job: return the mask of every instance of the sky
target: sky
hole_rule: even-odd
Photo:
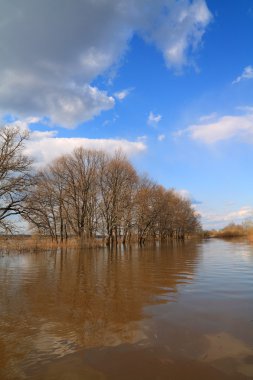
[[[120,148],[124,151],[140,173],[148,173],[152,179],[167,188],[174,188],[184,196],[191,199],[195,208],[201,215],[203,228],[220,228],[231,222],[239,223],[253,218],[253,177],[252,173],[253,151],[253,0],[234,1],[218,0],[126,0],[0,0],[0,115],[1,125],[15,125],[30,131],[30,139],[26,145],[26,153],[34,158],[36,165],[42,166],[63,153],[68,153],[79,146],[110,151]]]

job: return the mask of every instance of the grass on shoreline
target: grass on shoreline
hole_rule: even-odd
[[[6,236],[0,235],[0,254],[9,253],[43,252],[51,250],[64,249],[76,249],[83,248],[87,249],[98,248],[103,248],[107,247],[105,239],[99,238],[94,238],[86,240],[81,240],[80,238],[76,237],[69,238],[67,241],[61,242],[52,241],[52,239],[48,237],[36,235],[14,235]],[[205,236],[199,235],[195,235],[184,240],[180,240],[172,239],[172,241],[180,242],[187,241],[192,239],[200,239]],[[138,244],[138,239],[134,236],[130,244]],[[147,240],[146,243],[154,243],[154,240]],[[122,245],[119,239],[118,247]]]
[[[12,236],[0,236],[0,252],[17,252],[19,253],[32,251],[35,252],[39,252],[44,251],[61,248],[78,248],[82,247],[89,248],[98,248],[103,246],[103,241],[96,239],[89,240],[84,242],[77,238],[71,238],[64,242],[60,242],[52,241],[50,238],[41,236],[14,235]]]
[[[220,230],[213,230],[208,232],[209,237],[214,238],[248,238],[248,239],[253,241],[253,227],[251,223],[249,224],[236,224],[232,223]]]
[[[0,236],[0,254],[13,252],[17,253],[30,252],[44,252],[50,250],[55,250],[65,248],[70,248],[74,249],[83,248],[102,248],[106,246],[104,239],[92,239],[84,241],[74,237],[70,238],[66,241],[62,242],[57,242],[48,237],[36,235],[12,235],[10,236]],[[244,224],[239,225],[231,224],[220,230],[203,231],[197,238],[219,238],[223,239],[242,238],[247,238],[248,240],[253,242],[253,224],[248,225]]]

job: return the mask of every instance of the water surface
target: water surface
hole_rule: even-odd
[[[89,379],[189,379],[225,379],[253,379],[253,247],[244,241],[226,241],[214,239],[200,242],[175,243],[162,246],[134,247],[111,252],[107,250],[64,250],[44,253],[4,254],[0,257],[0,379]]]

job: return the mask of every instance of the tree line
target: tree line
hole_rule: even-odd
[[[53,241],[60,242],[66,241],[71,237],[77,237],[84,241],[88,241],[95,238],[103,238],[108,246],[120,243],[126,244],[132,240],[137,240],[140,245],[150,239],[183,239],[187,236],[195,233],[201,228],[199,218],[189,200],[183,198],[173,189],[168,190],[153,181],[146,176],[139,175],[131,163],[121,151],[111,154],[101,151],[77,148],[70,154],[61,156],[45,167],[35,171],[30,160],[24,153],[24,145],[27,135],[14,128],[3,128],[0,134],[0,228],[6,231],[10,228],[9,219],[11,215],[19,214],[29,223],[30,227],[40,235],[50,237]]]

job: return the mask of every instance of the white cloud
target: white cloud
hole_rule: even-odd
[[[205,31],[206,26],[210,23],[212,16],[207,6],[205,1],[199,0],[191,2],[187,0],[185,1],[176,1],[170,2],[168,1],[163,4],[165,9],[162,14],[158,15],[157,20],[151,20],[151,24],[144,31],[144,35],[148,41],[153,42],[162,52],[165,60],[168,67],[173,67],[179,70],[187,63],[189,50],[195,50],[200,42]]]
[[[132,92],[133,88],[129,88],[122,90],[115,93],[114,92],[114,97],[119,100],[121,101],[123,100]]]
[[[138,141],[131,141],[123,139],[101,139],[77,138],[72,138],[56,137],[56,133],[52,131],[41,132],[35,131],[31,132],[30,139],[26,144],[25,153],[32,157],[37,165],[43,165],[49,163],[54,159],[63,154],[71,153],[76,148],[81,146],[86,149],[102,150],[111,153],[119,149],[120,149],[129,156],[130,156],[142,153],[146,151],[147,147],[144,142]]]
[[[26,142],[24,152],[35,160],[35,165],[39,166],[47,164],[61,155],[71,153],[76,148],[80,146],[87,149],[102,150],[111,153],[119,149],[120,149],[128,156],[144,153],[148,149],[144,139],[135,141],[131,141],[124,139],[95,139],[79,137],[72,138],[66,137],[58,137],[58,131],[52,130],[41,131],[37,130],[33,130],[29,127],[36,123],[43,124],[43,120],[34,117],[30,117],[3,124],[6,127],[18,127],[20,130],[29,132],[29,138]]]
[[[180,190],[176,190],[176,191],[182,198],[190,201],[193,207],[195,207],[195,209],[197,209],[197,205],[201,204],[202,202],[198,200],[196,200],[190,192],[186,189],[178,189]],[[198,210],[197,212],[199,212]]]
[[[245,67],[241,75],[236,78],[232,83],[232,84],[236,84],[242,81],[242,80],[253,79],[253,66],[248,66],[246,67]]]
[[[4,123],[4,127],[16,127],[20,129],[21,131],[26,130],[27,130],[28,126],[32,124],[41,123],[43,122],[42,119],[41,119],[37,117],[30,117],[32,116],[22,119],[13,119],[12,121],[8,122],[1,121],[3,125]]]
[[[177,190],[177,192],[182,198],[190,200],[192,197],[190,193],[187,189],[179,189],[181,190]]]
[[[157,141],[161,141],[160,142],[165,140],[166,136],[164,134],[159,134],[161,135],[158,135],[157,139],[159,140]]]
[[[30,137],[32,142],[39,141],[43,139],[49,139],[57,136],[58,132],[54,130],[44,131],[40,131],[37,130],[30,132]]]
[[[178,69],[190,62],[192,53],[200,43],[207,26],[211,19],[211,15],[204,0],[122,0],[118,1],[112,0],[97,1],[91,0],[54,0],[53,5],[50,0],[14,0],[0,2],[0,43],[1,49],[0,72],[0,113],[11,114],[22,118],[32,115],[39,117],[49,117],[52,122],[70,128],[84,121],[90,120],[101,112],[114,107],[114,99],[105,92],[91,85],[92,81],[117,65],[124,55],[133,35],[137,33],[147,41],[153,43],[162,53],[168,66]],[[120,97],[124,97],[123,92]]]
[[[234,211],[226,212],[226,211],[219,213],[204,212],[200,212],[205,229],[206,228],[221,228],[228,224],[233,223],[240,223],[248,219],[253,218],[253,207],[251,206],[243,206],[239,209]]]
[[[113,97],[107,95],[107,93],[89,85],[78,86],[74,84],[66,86],[61,83],[52,83],[48,86],[39,78],[34,74],[30,73],[27,75],[19,70],[19,73],[7,70],[0,85],[0,109],[6,109],[13,114],[17,114],[24,118],[27,115],[34,114],[42,116],[50,116],[52,124],[58,124],[68,128],[72,128],[82,122],[87,121],[98,115],[101,111],[108,110],[114,107],[115,102]]]
[[[148,117],[147,122],[148,125],[153,127],[157,127],[162,118],[163,117],[159,114],[157,114],[157,115],[152,112],[150,112]]]
[[[208,144],[217,143],[215,142],[227,140],[235,137],[249,142],[253,142],[253,107],[244,107],[242,110],[244,114],[238,115],[226,115],[221,117],[217,117],[215,121],[208,123],[201,123],[192,125],[185,129],[177,132],[176,133],[177,136],[181,136],[184,134],[188,135],[194,140],[198,140]]]
[[[232,212],[226,215],[225,218],[226,220],[239,219],[244,219],[253,216],[253,207],[247,206],[243,206],[238,210],[234,212]]]
[[[103,126],[107,126],[108,125],[113,124],[119,119],[119,115],[117,114],[115,114],[112,119],[106,119],[102,124]]]
[[[36,131],[34,136],[32,132],[30,141],[27,142],[25,152],[29,155],[34,158],[36,163],[40,165],[43,165],[50,162],[54,159],[63,154],[70,153],[74,149],[81,146],[87,149],[103,150],[110,153],[118,149],[120,149],[129,156],[142,153],[146,150],[146,145],[142,142],[138,142],[119,139],[100,139],[78,138],[68,138],[49,136],[47,131],[44,136],[42,132],[39,139]]]

